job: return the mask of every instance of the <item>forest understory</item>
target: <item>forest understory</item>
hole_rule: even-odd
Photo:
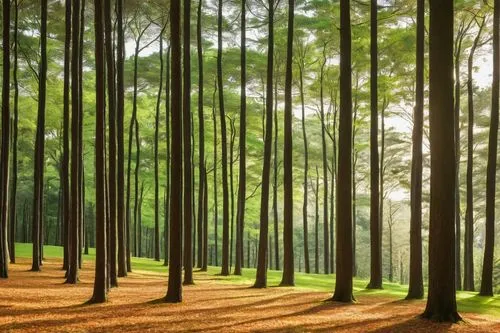
[[[500,331],[500,318],[490,315],[461,312],[464,322],[457,324],[431,322],[418,317],[425,305],[425,301],[406,301],[393,297],[355,294],[357,302],[351,305],[327,301],[332,295],[326,292],[313,292],[298,288],[284,288],[270,287],[266,289],[250,288],[250,284],[224,281],[218,276],[204,272],[194,271],[196,285],[184,287],[183,304],[167,304],[162,301],[168,281],[162,273],[138,270],[119,282],[119,288],[111,289],[108,303],[93,305],[86,304],[93,288],[94,272],[94,261],[86,260],[80,273],[80,283],[73,285],[64,284],[61,258],[50,258],[44,261],[43,272],[31,273],[31,258],[19,258],[18,263],[10,266],[11,278],[0,284],[0,332],[147,332],[162,331],[179,332],[183,331],[200,332],[332,332],[496,332]]]

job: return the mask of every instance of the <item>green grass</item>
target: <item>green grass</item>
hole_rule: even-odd
[[[459,311],[493,315],[491,316],[500,317],[500,294],[493,297],[486,297],[478,296],[476,292],[472,292],[458,291],[456,296]],[[295,272],[296,290],[328,292],[333,292],[335,279],[335,275],[313,274],[308,274]],[[397,299],[403,299],[407,293],[407,286],[394,283],[384,282],[384,290],[369,290],[365,288],[369,280],[355,278],[354,281],[354,297],[364,295],[375,295]],[[228,283],[246,285],[251,286],[254,282],[256,270],[251,268],[244,268],[242,276],[236,276],[232,275],[226,277],[218,275],[220,272],[220,267],[209,267],[208,274],[215,281],[219,283]],[[150,273],[167,275],[167,268],[163,265],[163,261],[158,262],[151,259],[132,257],[132,267],[133,271],[147,274]],[[44,246],[44,256],[47,258],[62,258],[63,254],[63,248],[54,246]],[[32,248],[31,244],[16,243],[16,256],[21,257],[30,258],[32,253]],[[278,286],[281,280],[281,271],[268,270],[268,287]],[[84,255],[83,260],[95,260],[95,249],[89,249],[89,255]]]

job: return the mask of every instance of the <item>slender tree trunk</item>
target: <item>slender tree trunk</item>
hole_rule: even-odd
[[[372,289],[382,289],[382,257],[380,240],[381,238],[381,225],[379,207],[380,209],[379,165],[378,134],[378,43],[377,45],[378,35],[377,0],[371,0],[371,16],[370,25],[371,33],[370,38],[371,42],[370,53],[371,66],[370,85],[370,103],[371,107],[370,134],[370,254],[370,281],[367,288]]]
[[[283,241],[284,246],[283,265],[283,274],[280,286],[294,286],[294,260],[293,237],[293,169],[292,151],[293,147],[292,138],[293,134],[292,129],[293,118],[292,107],[292,71],[293,49],[294,13],[295,0],[289,0],[288,5],[288,22],[287,45],[286,74],[285,72],[285,88],[284,133],[284,218]]]
[[[117,182],[117,164],[117,147],[116,140],[117,136],[116,129],[116,115],[117,111],[116,104],[115,60],[114,55],[111,11],[111,0],[105,0],[104,22],[105,30],[105,44],[106,60],[107,78],[108,102],[107,113],[108,111],[109,131],[108,139],[109,141],[109,151],[108,162],[109,160],[108,180],[109,208],[108,206],[109,214],[110,238],[105,240],[111,250],[107,253],[110,263],[109,275],[111,287],[118,287],[117,274]]]
[[[171,114],[172,118],[172,146],[171,169],[171,193],[176,193],[170,197],[170,240],[169,245],[170,249],[168,290],[164,301],[175,303],[182,301],[182,255],[181,251],[182,241],[182,140],[182,90],[181,43],[181,23],[180,25],[181,4],[180,0],[172,0],[170,6],[170,23],[171,45],[172,56],[171,61],[172,74],[171,81],[172,95],[171,106],[172,110]]]
[[[239,170],[238,189],[236,226],[236,257],[234,275],[242,275],[241,269],[244,261],[243,258],[243,240],[244,230],[246,191],[246,83],[247,79],[246,62],[246,0],[241,0],[241,53],[240,57],[241,69],[240,98],[239,150]]]
[[[221,275],[225,276],[229,274],[229,204],[228,175],[227,166],[228,162],[227,153],[226,118],[225,114],[224,101],[222,69],[222,54],[223,50],[222,37],[223,7],[223,0],[218,0],[218,42],[217,65],[217,77],[219,93],[219,103],[221,128],[222,162],[222,177],[223,199],[223,222],[222,255],[222,264]]]
[[[336,188],[335,185],[337,182],[337,144],[336,133],[338,113],[337,100],[337,91],[335,91],[333,100],[334,100],[334,106],[332,138],[333,151],[332,158],[332,171],[331,192],[330,231],[330,263],[331,273],[335,273],[335,264],[334,260],[335,256],[334,228],[335,224],[334,216],[335,208],[335,199],[336,197],[335,192]]]
[[[208,187],[207,174],[205,170],[204,175],[204,182],[203,205],[203,219],[204,223],[203,228],[203,257],[201,270],[203,271],[207,271],[208,259]],[[206,162],[205,160],[205,164],[206,166]]]
[[[326,51],[326,42],[323,46],[323,60],[320,71],[320,113],[321,127],[322,149],[323,175],[323,245],[324,273],[328,275],[329,269],[329,247],[328,202],[328,165],[327,158],[326,135],[326,124],[324,106],[324,71],[327,60]]]
[[[137,122],[137,111],[138,69],[138,58],[140,50],[140,41],[142,37],[142,32],[135,41],[134,65],[133,84],[133,107],[131,120],[129,129],[128,152],[127,175],[126,211],[127,216],[126,216],[128,235],[127,237],[130,237],[130,203],[131,181],[131,169],[132,149],[134,130],[134,126],[137,130],[138,125]],[[137,256],[137,241],[136,214],[138,186],[136,182],[135,187],[134,212],[134,256]],[[138,137],[136,133],[136,142]],[[127,263],[129,265],[129,259]],[[137,171],[137,164],[136,169]]]
[[[277,76],[279,75],[278,70],[279,65],[277,63],[276,66],[274,88],[274,111],[273,115],[274,121],[274,139],[273,143],[274,147],[273,170],[273,196],[272,200],[273,222],[274,241],[275,249],[274,248],[275,256],[275,270],[280,270],[279,259],[279,230],[278,218],[279,220],[278,211],[278,172],[279,174],[278,165],[278,80]],[[269,268],[273,268],[272,260],[269,265]]]
[[[317,165],[316,167],[316,184],[314,192],[315,198],[315,235],[314,233],[315,239],[315,269],[314,273],[319,275],[319,173]]]
[[[154,237],[154,258],[156,261],[160,261],[160,239],[159,202],[159,166],[158,155],[159,137],[160,117],[161,97],[163,90],[163,36],[166,25],[161,30],[159,41],[160,39],[159,47],[160,69],[159,88],[157,98],[156,110],[155,119],[155,135],[154,158],[155,187],[155,214]]]
[[[110,57],[107,51],[112,50],[112,42],[109,38],[111,34],[111,31],[106,31],[106,42],[104,42],[104,21],[103,12],[105,6],[106,30],[111,28],[110,23],[111,10],[110,7],[110,0],[105,0],[105,4],[103,7],[103,1],[96,1],[94,5],[95,11],[95,48],[96,70],[96,122],[95,153],[96,161],[95,165],[96,209],[96,235],[97,239],[96,250],[96,258],[94,288],[93,295],[90,302],[97,303],[106,302],[107,296],[106,282],[107,278],[107,258],[106,220],[105,179],[105,127],[105,108],[106,104],[105,81],[106,77],[105,72],[106,63],[105,54],[109,62]],[[107,90],[112,94],[108,96],[110,110],[107,112],[114,113],[111,108],[114,91]],[[114,80],[114,75],[110,75],[110,71],[108,68],[108,87]]]
[[[40,271],[40,267],[42,259],[42,254],[40,250],[42,243],[41,239],[42,235],[43,213],[44,172],[45,140],[45,118],[46,96],[47,66],[47,0],[42,0],[40,4],[41,6],[40,51],[41,57],[39,71],[39,86],[38,109],[37,128],[35,146],[35,151],[34,190],[34,203],[33,220],[32,224],[33,228],[33,244],[32,267],[32,271]],[[1,155],[4,161],[8,161],[8,156]]]
[[[69,144],[70,132],[69,128],[70,124],[70,68],[71,46],[71,0],[65,0],[65,35],[64,58],[64,76],[63,109],[63,159],[62,164],[63,202],[63,245],[64,243],[63,267],[64,271],[68,269],[69,253],[69,245],[68,241],[71,209],[70,200],[70,176],[69,171],[70,151]]]
[[[170,49],[171,45],[169,44],[167,49],[166,70],[165,88],[166,92],[166,101],[165,105],[166,109],[166,186],[165,193],[166,191],[165,214],[165,223],[164,228],[165,238],[164,261],[164,266],[167,266],[169,262],[169,253],[170,241],[169,237],[170,221],[170,202],[171,192],[170,183],[171,161],[171,156],[170,149],[171,151],[170,138],[171,138],[170,131],[170,119],[171,115],[170,110],[170,82],[171,78],[170,73]]]
[[[267,286],[267,267],[266,263],[267,253],[267,242],[269,223],[268,213],[270,165],[271,161],[273,116],[273,76],[274,54],[274,12],[275,0],[268,0],[268,44],[267,67],[266,99],[264,153],[262,177],[260,212],[260,229],[259,236],[258,261],[256,276],[254,287],[259,288],[263,288]]]
[[[422,162],[422,149],[424,116],[423,112],[424,106],[424,55],[425,21],[425,0],[418,0],[417,5],[417,38],[416,43],[417,47],[416,56],[416,95],[413,119],[412,150],[411,187],[410,195],[411,199],[410,210],[411,208],[410,227],[410,258],[409,289],[406,299],[420,299],[424,296],[422,266]]]
[[[496,166],[498,138],[499,98],[500,53],[500,38],[499,34],[500,28],[500,0],[494,0],[494,7],[493,30],[493,72],[492,97],[489,137],[488,152],[487,175],[486,204],[486,226],[482,276],[480,294],[484,296],[493,296],[493,263],[495,236],[495,208]]]
[[[203,248],[206,244],[203,237],[204,233],[204,214],[205,206],[204,208],[205,174],[206,173],[205,166],[205,146],[204,141],[205,137],[204,128],[204,113],[203,106],[204,108],[203,82],[204,78],[203,71],[203,51],[202,28],[201,24],[202,18],[202,12],[203,0],[199,0],[197,12],[197,45],[198,67],[198,111],[199,133],[198,135],[199,139],[199,170],[198,193],[198,218],[197,220],[198,228],[197,259],[197,267],[202,269],[203,263]]]
[[[302,132],[304,148],[304,162],[303,197],[303,207],[302,209],[303,227],[304,259],[304,269],[305,273],[310,273],[309,251],[308,240],[308,172],[308,145],[306,129],[305,116],[304,85],[303,78],[304,64],[303,57],[300,62],[299,71],[300,93],[302,116]]]
[[[116,6],[117,46],[116,54],[117,58],[116,62],[117,98],[117,107],[116,111],[117,123],[116,127],[117,141],[117,222],[118,244],[118,277],[123,277],[127,276],[127,271],[130,270],[130,264],[127,260],[127,240],[126,233],[128,234],[126,219],[124,196],[125,189],[124,182],[124,92],[124,71],[125,43],[123,23],[123,0],[116,0]]]
[[[78,146],[79,130],[79,115],[80,111],[79,102],[79,88],[77,83],[79,79],[79,65],[78,61],[80,52],[79,34],[80,35],[80,0],[72,0],[72,17],[71,54],[71,81],[75,83],[71,87],[71,101],[72,105],[71,124],[71,207],[70,225],[68,229],[69,235],[68,243],[69,253],[69,259],[66,283],[74,284],[78,282],[79,256],[78,258],[79,248],[79,224],[80,216],[79,212],[80,208],[79,180],[80,158]]]
[[[455,292],[455,234],[454,230],[455,220],[455,173],[454,126],[450,120],[453,116],[453,19],[454,13],[452,0],[437,1],[430,0],[430,59],[430,95],[429,99],[430,111],[431,173],[431,192],[429,238],[429,290],[427,304],[423,317],[440,321],[448,321],[455,322],[461,319],[457,310]]]
[[[472,76],[473,72],[473,63],[475,51],[478,45],[484,25],[486,19],[483,19],[473,43],[468,60],[468,79],[467,83],[468,101],[468,118],[467,159],[467,169],[466,182],[467,186],[466,203],[465,239],[464,244],[464,290],[469,291],[474,291],[474,275],[473,252],[474,235],[473,196],[473,171],[474,117],[473,80]]]
[[[184,279],[183,284],[188,285],[193,284],[192,269],[192,245],[192,203],[192,196],[193,186],[192,181],[191,148],[191,89],[190,32],[191,0],[184,0],[183,41],[184,45],[183,50],[183,105],[183,133],[184,191],[183,209],[184,235]]]
[[[218,193],[217,170],[217,132],[216,107],[216,102],[217,84],[216,82],[215,87],[213,94],[213,107],[212,111],[213,127],[214,146],[213,150],[214,160],[214,239],[215,265],[218,266]]]
[[[134,208],[133,212],[134,216],[134,246],[135,256],[141,257],[141,248],[140,239],[138,233],[140,229],[139,220],[139,205],[140,195],[139,184],[140,162],[140,146],[139,123],[136,117],[135,119],[135,131],[136,155],[134,177]]]
[[[10,247],[9,251],[11,264],[16,262],[16,255],[15,248],[17,225],[17,202],[18,160],[18,132],[19,114],[18,110],[19,94],[19,89],[17,73],[18,69],[18,15],[19,11],[18,4],[18,0],[14,0],[14,61],[13,72],[14,94],[14,108],[13,131],[12,156],[12,180],[10,198],[10,206],[9,210],[10,214]]]
[[[231,207],[230,208],[230,244],[229,263],[229,267],[231,271],[232,265],[233,254],[234,234],[234,204],[235,200],[234,195],[234,149],[236,134],[235,123],[234,125],[235,120],[228,117],[230,121],[230,135],[229,164],[230,196]]]
[[[333,301],[348,302],[352,302],[354,298],[352,292],[353,287],[352,280],[352,192],[351,184],[352,170],[351,162],[352,146],[352,89],[351,66],[351,35],[350,12],[350,0],[341,0],[340,5],[340,54],[342,55],[340,59],[340,109],[339,132],[339,171],[337,186],[337,245],[336,278],[335,291],[333,297]]]
[[[8,278],[8,261],[9,259],[7,239],[8,213],[8,194],[9,162],[10,116],[10,27],[10,1],[3,1],[2,11],[3,34],[2,41],[3,54],[2,91],[2,135],[1,156],[3,163],[1,163],[0,182],[0,208],[1,213],[0,222],[0,278]]]
[[[78,261],[80,270],[83,262],[82,259],[82,247],[84,243],[84,230],[85,226],[84,215],[85,200],[84,191],[84,167],[85,169],[83,154],[83,76],[83,51],[80,51],[78,58],[78,69],[79,73],[78,80],[78,103],[79,109],[78,128],[78,154],[81,166],[79,169],[78,185],[80,200],[79,211],[78,211],[80,220],[78,226],[79,243],[78,254],[79,258]],[[81,5],[80,16],[79,50],[83,50],[84,41],[85,21],[84,22],[85,14],[85,1],[83,0]]]

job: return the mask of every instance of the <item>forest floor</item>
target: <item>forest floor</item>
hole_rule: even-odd
[[[465,322],[454,325],[432,322],[417,318],[425,306],[425,301],[404,301],[389,294],[355,293],[358,302],[352,306],[327,301],[332,292],[308,290],[304,287],[253,289],[247,281],[240,280],[232,281],[214,274],[215,268],[207,273],[195,271],[195,285],[184,287],[184,299],[182,304],[168,304],[161,301],[166,292],[167,280],[164,273],[146,270],[138,264],[134,272],[127,277],[119,280],[119,288],[111,289],[108,303],[96,305],[85,304],[92,294],[93,286],[93,261],[86,260],[80,274],[80,283],[76,285],[65,285],[61,266],[61,258],[49,258],[45,260],[42,272],[30,272],[31,262],[30,258],[20,258],[16,264],[10,265],[10,279],[0,281],[0,332],[121,332],[125,331],[144,332],[150,331],[237,332],[401,332],[500,332],[500,316],[495,312],[477,313],[461,312]],[[148,260],[157,267],[166,270],[161,264]],[[145,259],[138,259],[142,266],[149,262]],[[492,303],[494,308],[498,306],[496,296]]]

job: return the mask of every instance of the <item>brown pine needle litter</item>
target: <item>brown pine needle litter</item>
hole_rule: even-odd
[[[221,283],[206,273],[195,272],[195,286],[184,287],[184,301],[180,304],[168,304],[162,302],[167,286],[166,278],[158,274],[130,273],[128,277],[119,279],[119,287],[110,290],[108,303],[93,305],[84,304],[92,296],[93,280],[93,262],[86,262],[80,273],[80,283],[76,285],[66,285],[60,259],[50,259],[44,262],[42,273],[29,272],[31,264],[29,259],[18,259],[19,264],[10,265],[10,277],[6,280],[0,280],[0,332],[225,332],[449,332],[500,332],[500,318],[462,312],[465,322],[458,324],[435,323],[417,318],[425,304],[422,300],[410,302],[377,296],[359,296],[356,305],[347,305],[325,301],[332,295],[322,292],[306,292],[289,288],[252,289],[247,286]]]

